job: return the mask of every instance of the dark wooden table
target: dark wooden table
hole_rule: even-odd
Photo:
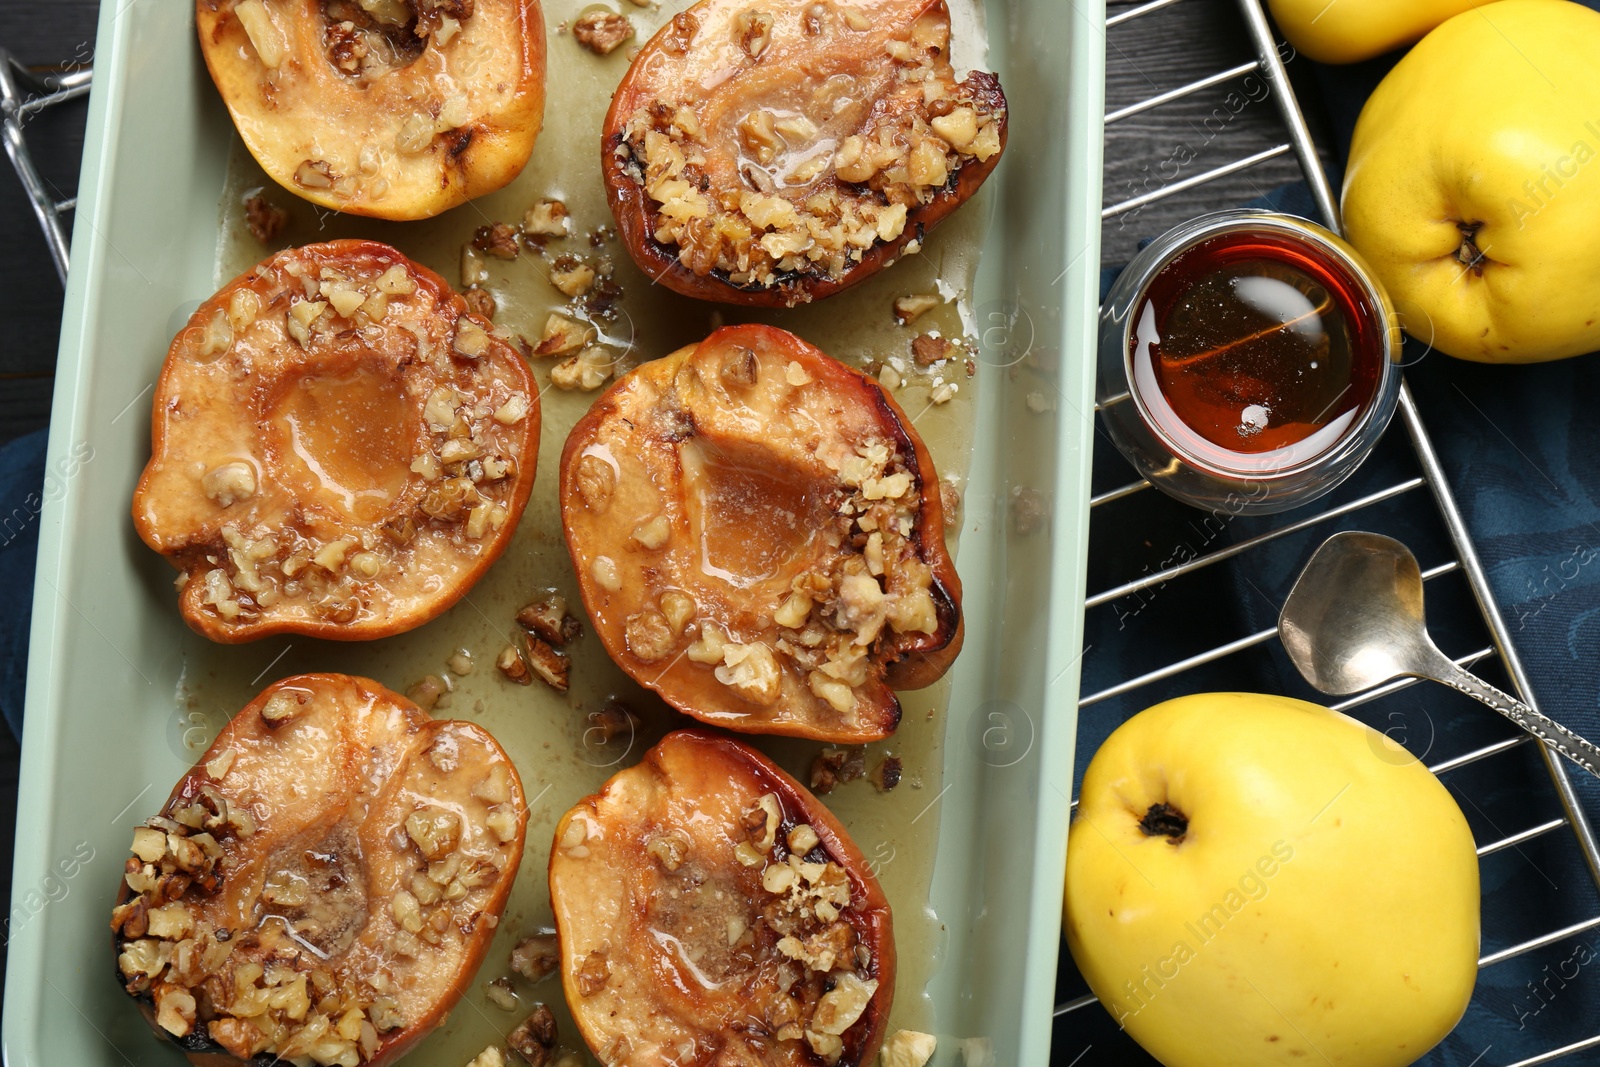
[[[4,294],[5,343],[0,344],[0,443],[47,424],[61,310],[61,292],[45,246],[17,180],[8,167],[0,167],[0,294]],[[1170,161],[1183,160],[1181,177],[1280,143],[1282,132],[1271,100],[1253,99],[1235,112],[1226,102],[1229,91],[1244,91],[1236,82],[1110,126],[1105,145],[1105,197],[1107,204],[1158,187],[1174,170]],[[1108,35],[1107,109],[1124,106],[1252,57],[1234,0],[1185,0],[1175,8]],[[91,60],[98,0],[0,0],[0,44],[31,66],[81,63]],[[1131,255],[1140,239],[1202,212],[1250,199],[1300,176],[1293,157],[1281,157],[1252,170],[1168,198],[1104,226],[1102,264],[1120,264]],[[80,102],[56,109],[30,123],[26,134],[45,179],[64,197],[75,190],[85,108]],[[0,728],[0,904],[9,915],[18,756],[16,743]],[[1112,14],[1134,5],[1116,0],[1109,5]],[[0,944],[0,981],[4,971],[4,948]]]

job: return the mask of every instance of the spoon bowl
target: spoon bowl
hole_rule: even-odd
[[[1600,777],[1600,748],[1533,708],[1474,676],[1441,652],[1428,635],[1423,608],[1423,580],[1416,558],[1400,541],[1378,534],[1348,530],[1331,536],[1312,555],[1284,603],[1279,622],[1279,636],[1293,664],[1313,687],[1328,695],[1353,695],[1402,677],[1424,678],[1444,683],[1498,711],[1544,743]]]
[[[1352,531],[1333,535],[1317,551],[1302,572],[1285,603],[1280,618],[1280,638],[1299,671],[1318,690],[1329,695],[1350,695],[1412,673],[1411,666],[1441,655],[1426,633],[1423,605],[1423,582],[1417,560],[1401,542],[1378,534]]]

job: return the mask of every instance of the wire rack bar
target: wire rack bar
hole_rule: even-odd
[[[1516,957],[1562,941],[1600,926],[1600,917],[1594,917],[1480,957],[1478,967],[1483,969]],[[1087,994],[1055,1006],[1053,1017],[1059,1017],[1099,1002],[1094,994]],[[1520,834],[1487,847],[1487,851],[1495,851],[1503,847],[1510,847],[1533,834]],[[1600,1036],[1568,1047],[1585,1048],[1600,1044]],[[1521,1063],[1542,1063],[1550,1060],[1536,1057]]]
[[[1113,697],[1124,694],[1251,647],[1262,644],[1277,636],[1279,629],[1275,626],[1209,649],[1184,659],[1106,688],[1079,700],[1080,709]],[[1421,572],[1424,582],[1459,569],[1459,564],[1454,560]]]
[[[1539,824],[1524,831],[1485,845],[1478,846],[1477,853],[1480,858],[1505,849],[1517,846],[1551,831],[1568,825],[1566,818],[1555,818]]]
[[[1505,752],[1529,742],[1531,738],[1526,735],[1519,735],[1497,742],[1430,766],[1429,770],[1437,776],[1489,757]]]
[[[1480,957],[1479,964],[1480,969],[1495,965],[1510,959],[1562,941],[1600,926],[1600,917],[1593,917],[1504,949]]]
[[[1087,598],[1085,607],[1092,608],[1164,583],[1213,564],[1239,555],[1261,545],[1304,530],[1323,522],[1350,514],[1372,505],[1401,495],[1425,484],[1420,476],[1278,528],[1267,531],[1213,552],[1128,582]]]
[[[1150,487],[1148,483],[1141,479],[1098,495],[1091,498],[1090,503],[1091,508],[1133,495]]]
[[[1222,84],[1259,69],[1259,62],[1249,61],[1151,97],[1107,114],[1104,121],[1109,125],[1141,113],[1199,92]]]
[[[1182,0],[1151,0],[1149,2],[1114,16],[1108,17],[1105,24],[1108,29],[1132,20],[1174,5]]]
[[[1196,187],[1255,166],[1267,161],[1290,153],[1294,149],[1290,143],[1284,143],[1158,188],[1102,209],[1102,220],[1109,219]]]
[[[1600,1035],[1592,1038],[1564,1046],[1541,1055],[1518,1061],[1507,1067],[1532,1067],[1553,1062],[1574,1055],[1579,1052],[1600,1048]]]
[[[1123,402],[1131,398],[1131,394],[1125,391],[1097,401],[1093,410],[1097,413],[1116,404]]]
[[[1347,700],[1330,705],[1331,710],[1343,712],[1418,684],[1422,680],[1415,678],[1400,678],[1359,694]],[[1482,659],[1493,654],[1493,648],[1485,648],[1453,660],[1458,665],[1465,669],[1469,669]]]

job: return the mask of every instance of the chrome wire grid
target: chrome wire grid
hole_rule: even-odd
[[[1085,609],[1103,608],[1120,599],[1156,589],[1289,536],[1322,526],[1327,534],[1356,525],[1368,509],[1404,498],[1415,509],[1426,507],[1419,491],[1425,487],[1454,549],[1455,558],[1423,570],[1431,590],[1439,576],[1461,574],[1486,627],[1488,643],[1455,660],[1466,668],[1498,662],[1517,696],[1535,707],[1535,698],[1433,444],[1409,388],[1402,385],[1398,418],[1409,439],[1420,473],[1335,506],[1316,505],[1276,517],[1277,525],[1231,544],[1090,594]],[[1282,156],[1295,155],[1325,225],[1341,231],[1339,208],[1283,62],[1276,37],[1259,0],[1237,0],[1257,58],[1106,113],[1108,125],[1251,75],[1266,79],[1286,133],[1281,143],[1103,207],[1103,223],[1153,203]],[[1596,889],[1600,891],[1600,846],[1568,778],[1568,767],[1548,747],[1537,745],[1562,814],[1478,844],[1480,859],[1568,827]],[[1274,625],[1081,695],[1079,710],[1160,683],[1169,683],[1188,672],[1277,639]],[[1142,479],[1091,496],[1091,525],[1096,532],[1114,531],[1122,538],[1140,535],[1117,516],[1118,502],[1152,490]],[[1561,942],[1600,926],[1598,915],[1531,937],[1480,957],[1480,970]],[[1440,776],[1498,758],[1533,742],[1527,734],[1518,734],[1429,764],[1430,770]],[[1106,19],[1109,48],[1119,28],[1171,8],[1184,0],[1152,0]],[[1599,1033],[1502,1067],[1533,1067],[1600,1047]],[[1330,706],[1343,712],[1410,688],[1416,680],[1398,680]],[[1093,995],[1057,1003],[1054,1013],[1058,1020],[1097,1003]],[[1053,1059],[1064,1066],[1088,1050],[1060,1047],[1059,1039]],[[1096,412],[1128,399],[1123,393],[1099,400]]]
[[[39,173],[25,140],[24,127],[30,118],[50,108],[88,94],[92,75],[91,68],[41,72],[26,67],[7,51],[0,47],[0,116],[6,152],[30,202],[44,235],[61,282],[65,285],[69,259],[69,231],[64,217],[76,208],[76,196],[57,200]]]

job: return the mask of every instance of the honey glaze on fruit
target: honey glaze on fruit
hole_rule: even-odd
[[[653,1067],[665,1063],[759,1067],[864,1067],[875,1062],[895,988],[896,954],[892,915],[870,864],[832,815],[804,787],[740,741],[700,731],[671,733],[636,765],[618,773],[598,793],[582,800],[557,823],[549,880],[562,957],[562,980],[580,1032],[601,1061],[614,1067]]]
[[[412,702],[363,678],[312,673],[276,682],[238,713],[156,813],[135,829],[113,921],[118,979],[155,1028],[203,1065],[258,1062],[385,1067],[446,1020],[491,945],[521,860],[528,810],[516,769],[495,739],[475,723],[432,719]]]
[[[687,715],[745,732],[786,734],[845,744],[880,740],[892,734],[902,714],[892,690],[922,688],[941,677],[961,648],[960,584],[946,547],[937,473],[908,416],[876,380],[843,366],[787,331],[748,324],[716,331],[699,344],[641,366],[612,385],[571,432],[562,456],[563,527],[593,628],[622,668]]]
[[[1132,381],[1149,417],[1180,453],[1201,464],[1256,470],[1283,469],[1328,450],[1355,424],[1375,394],[1382,369],[1382,333],[1353,272],[1324,254],[1276,235],[1224,234],[1184,251],[1158,273],[1136,311],[1130,343]]]

